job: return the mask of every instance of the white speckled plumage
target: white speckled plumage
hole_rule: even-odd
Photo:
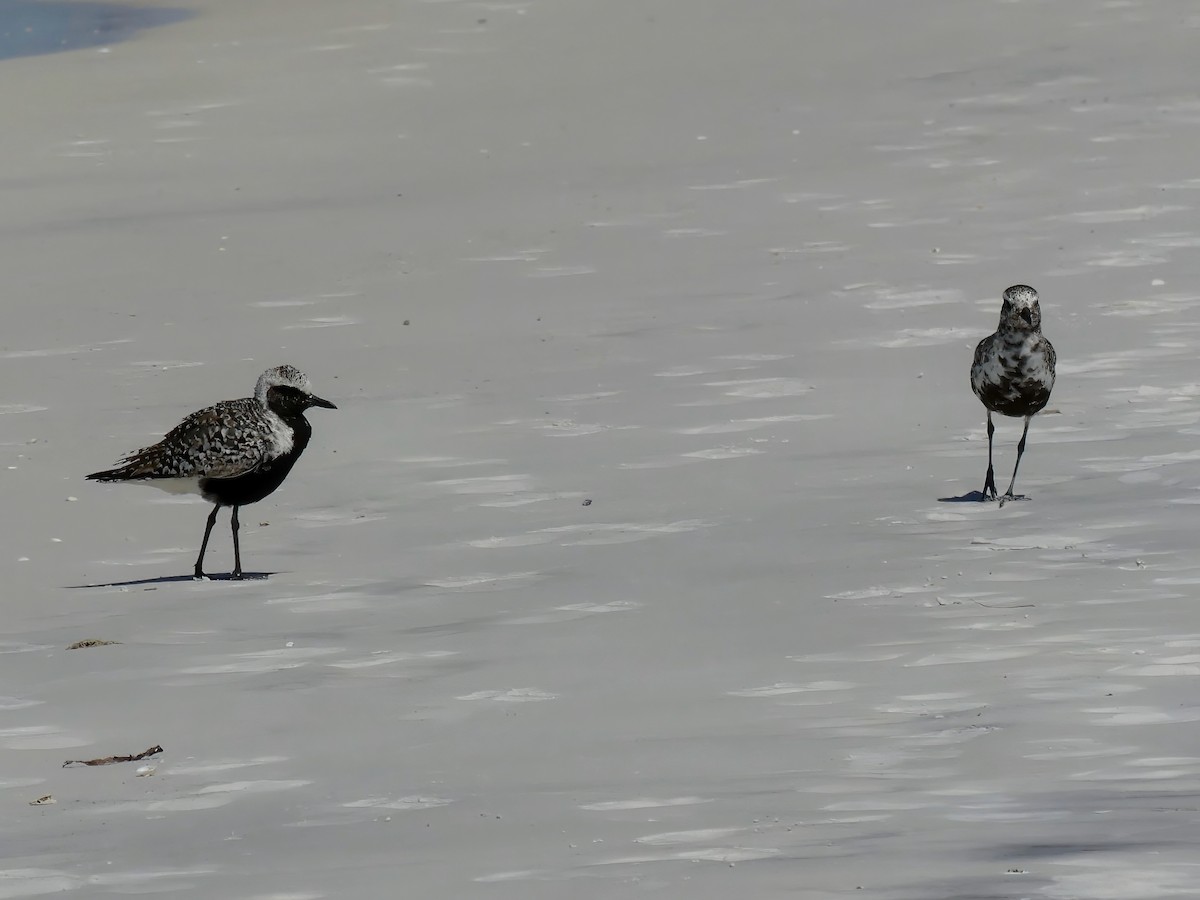
[[[1008,416],[1026,418],[1011,482],[1005,498],[1014,499],[1013,491],[1017,469],[1025,447],[1030,418],[1046,406],[1055,382],[1056,353],[1050,341],[1042,335],[1039,297],[1034,289],[1025,285],[1014,285],[1004,292],[1000,321],[996,332],[980,341],[975,352],[971,373],[971,388],[988,410],[989,464],[982,497],[996,497],[992,460],[993,412]]]

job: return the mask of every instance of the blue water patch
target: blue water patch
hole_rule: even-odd
[[[144,7],[111,3],[74,2],[70,0],[0,0],[0,60],[17,57],[44,54],[110,45],[128,39],[143,29],[172,24],[189,18],[195,13],[184,9]]]

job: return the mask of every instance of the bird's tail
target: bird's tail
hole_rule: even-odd
[[[119,468],[91,473],[85,476],[86,479],[101,482],[113,482],[126,481],[138,477],[134,472],[132,466],[124,466]]]
[[[109,482],[119,482],[135,480],[141,480],[168,477],[161,473],[155,472],[153,467],[142,458],[140,453],[124,459],[116,468],[92,473],[85,476],[86,479],[104,483]]]

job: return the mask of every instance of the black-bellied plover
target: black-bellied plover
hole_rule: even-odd
[[[981,499],[997,499],[992,460],[993,428],[992,412],[1012,417],[1024,417],[1024,430],[1017,449],[1017,457],[1009,487],[1002,500],[1019,499],[1013,493],[1017,471],[1024,451],[1031,417],[1046,406],[1054,384],[1056,356],[1053,346],[1041,333],[1041,317],[1038,294],[1033,288],[1025,285],[1015,285],[1004,291],[999,325],[996,332],[981,341],[977,346],[971,371],[971,388],[987,409],[987,431],[989,443],[988,468]]]
[[[116,469],[88,474],[87,479],[103,482],[139,482],[174,493],[197,493],[215,505],[208,519],[193,575],[203,579],[202,565],[210,534],[221,506],[233,507],[231,522],[234,552],[233,578],[242,578],[238,532],[238,508],[266,498],[282,483],[310,441],[312,430],[303,413],[310,407],[337,408],[334,404],[311,394],[308,376],[292,365],[282,365],[267,370],[258,379],[253,397],[222,402],[190,414],[158,443],[127,455]]]

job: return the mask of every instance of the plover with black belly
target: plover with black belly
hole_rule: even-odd
[[[307,446],[313,432],[303,413],[311,407],[338,408],[332,403],[311,394],[308,376],[292,365],[282,365],[266,370],[258,379],[253,397],[222,402],[190,414],[158,443],[127,455],[116,469],[88,474],[87,479],[103,482],[129,482],[146,484],[173,493],[196,493],[215,505],[208,519],[194,573],[197,580],[204,577],[202,566],[207,544],[221,506],[233,507],[231,522],[234,552],[233,579],[241,578],[238,507],[260,501],[279,487]]]
[[[1017,449],[1017,458],[1008,490],[1001,500],[1023,499],[1013,493],[1017,471],[1024,451],[1031,418],[1047,405],[1055,380],[1056,353],[1052,345],[1041,333],[1041,317],[1038,294],[1033,288],[1025,285],[1015,285],[1004,291],[999,325],[996,332],[983,340],[977,346],[971,371],[971,388],[987,409],[987,431],[989,443],[988,467],[981,500],[997,498],[992,459],[993,429],[992,412],[1011,417],[1024,417],[1024,430]]]

